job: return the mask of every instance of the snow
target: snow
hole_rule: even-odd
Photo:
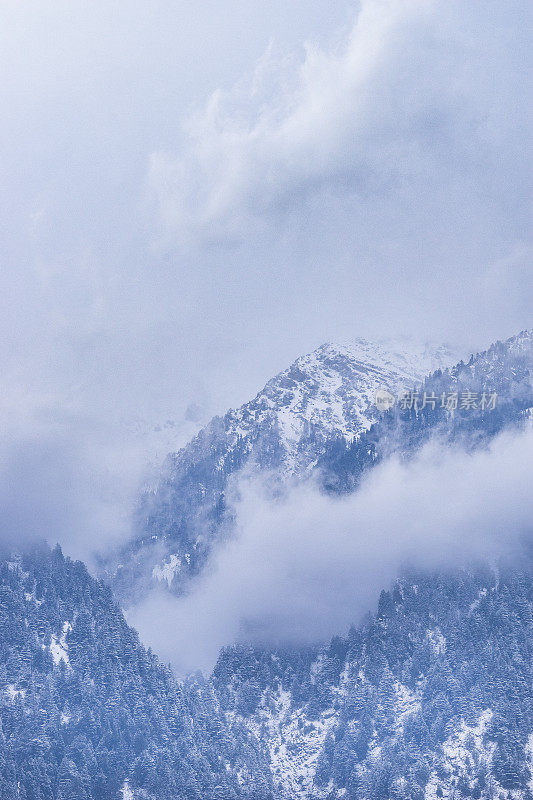
[[[427,637],[434,653],[434,654],[438,656],[446,652],[446,639],[443,635],[439,628],[435,628],[435,629],[427,631]]]
[[[470,614],[479,607],[481,601],[487,594],[487,589],[483,587],[478,594],[478,598],[471,604],[469,608],[469,612]]]
[[[133,792],[130,787],[127,778],[123,784],[122,789],[121,787],[122,800],[134,800],[134,796]]]
[[[20,555],[14,555],[10,561],[6,561],[6,565],[10,571],[16,573],[24,580],[25,580],[29,577],[29,573],[24,571],[22,568],[22,560]]]
[[[321,652],[316,661],[311,665],[310,670],[310,680],[311,684],[315,685],[326,660],[325,652]]]
[[[528,782],[528,787],[533,794],[533,733],[531,733],[528,738],[525,750],[528,757],[528,766],[531,778]]]
[[[239,438],[249,439],[254,431],[270,425],[278,430],[284,455],[283,469],[286,475],[302,474],[312,466],[313,456],[300,446],[311,428],[326,437],[333,433],[339,434],[350,441],[359,436],[375,422],[379,414],[375,406],[375,394],[378,389],[386,389],[395,396],[421,382],[431,371],[451,365],[456,357],[444,348],[419,347],[403,343],[394,345],[386,342],[372,343],[362,339],[342,344],[325,344],[310,354],[300,357],[288,368],[267,383],[254,399],[236,410],[228,412],[225,419],[230,453]],[[223,468],[225,457],[220,456],[217,466],[219,470]]]
[[[458,728],[444,743],[442,747],[443,765],[446,777],[441,781],[435,772],[430,776],[425,793],[425,800],[437,800],[437,790],[440,786],[442,800],[452,800],[453,796],[452,779],[457,778],[462,775],[469,776],[473,771],[475,766],[474,759],[484,761],[490,765],[495,747],[494,743],[486,743],[484,738],[493,715],[492,709],[486,709],[480,715],[475,725],[468,725],[462,720]],[[503,797],[507,797],[506,793]]]
[[[420,701],[416,694],[411,691],[408,687],[396,681],[395,688],[397,698],[395,708],[395,728],[398,733],[402,734],[406,718],[412,714],[420,710],[421,706]]]
[[[51,639],[50,650],[54,663],[57,667],[63,661],[66,666],[70,667],[70,663],[68,653],[68,645],[66,641],[67,634],[72,630],[70,623],[68,621],[63,623],[61,636],[52,635]]]
[[[170,588],[175,575],[178,573],[182,565],[182,560],[175,554],[171,554],[169,557],[167,562],[164,562],[162,566],[156,565],[152,571],[152,576],[159,581],[165,581]]]
[[[523,418],[527,426],[533,426],[533,407],[531,407],[522,412],[522,414]]]
[[[291,693],[279,687],[275,695],[265,692],[258,712],[252,718],[238,717],[239,721],[244,723],[260,742],[264,732],[269,755],[272,777],[281,797],[293,800],[300,798],[307,798],[312,787],[319,755],[322,750],[327,735],[336,723],[336,713],[333,708],[327,709],[321,714],[318,720],[310,720],[302,709],[291,709]]]
[[[447,761],[460,769],[465,770],[470,759],[470,751],[464,747],[467,738],[472,737],[477,751],[483,751],[483,737],[492,718],[492,710],[488,709],[481,713],[475,726],[469,726],[463,720],[458,732],[447,740],[442,747]]]
[[[62,725],[66,725],[69,723],[71,718],[70,715],[64,714],[66,713],[61,713],[60,720],[60,724]]]
[[[32,602],[36,607],[40,607],[42,605],[43,601],[42,599],[38,600],[36,597],[35,592],[35,588],[32,593],[26,592],[24,593],[26,602]]]
[[[350,677],[351,673],[351,665],[349,661],[347,661],[340,675],[339,681],[339,685],[336,690],[338,695],[346,695],[346,686]]]
[[[24,689],[16,689],[15,684],[9,684],[6,688],[6,692],[9,698],[12,702],[18,697],[24,699],[26,693]]]

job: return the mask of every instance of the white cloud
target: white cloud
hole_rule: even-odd
[[[332,51],[309,45],[303,63],[260,64],[250,82],[237,84],[233,92],[214,92],[203,111],[188,120],[188,144],[177,157],[159,151],[152,155],[150,177],[164,223],[183,242],[241,238],[272,214],[276,226],[289,207],[299,205],[303,217],[306,204],[316,199],[332,214],[330,195],[348,195],[372,218],[380,204],[405,203],[407,213],[416,217],[434,193],[432,206],[453,217],[453,204],[462,201],[479,211],[479,192],[489,192],[497,203],[502,189],[509,202],[516,187],[529,114],[524,106],[524,72],[530,59],[520,27],[525,9],[523,2],[462,3],[455,0],[362,0],[348,41]]]
[[[344,0],[199,3],[160,0],[156,12],[137,0],[124,4],[4,0],[0,5],[1,128],[0,343],[3,389],[0,401],[1,452],[8,475],[33,449],[36,464],[53,460],[57,485],[50,498],[61,495],[59,452],[76,475],[77,491],[63,498],[72,512],[25,514],[27,526],[47,519],[65,544],[71,519],[79,555],[82,537],[99,528],[103,538],[123,535],[120,517],[144,453],[159,457],[185,443],[202,421],[244,401],[297,356],[335,338],[395,336],[406,333],[423,340],[460,339],[460,349],[479,348],[529,326],[533,295],[527,149],[531,53],[527,23],[532,7],[528,0],[367,0],[351,10]],[[152,152],[151,182],[162,214],[156,226],[144,202],[145,176]],[[11,506],[24,507],[24,490],[39,479],[28,458],[20,497],[9,494]],[[273,42],[252,76],[253,62]],[[161,225],[167,246],[155,247]],[[116,496],[112,510],[100,494]],[[151,434],[172,422],[165,437]],[[33,506],[44,509],[45,494]],[[103,512],[99,523],[90,508]],[[190,114],[191,102],[203,107]]]
[[[13,430],[0,436],[0,505],[2,512],[0,523],[0,543],[15,547],[38,540],[47,541],[53,547],[58,541],[68,555],[85,560],[91,568],[95,566],[95,557],[110,553],[131,536],[132,514],[146,466],[143,456],[124,435],[124,431],[99,428],[93,419],[69,418],[66,409],[62,418],[42,420],[41,426],[34,419],[26,420],[25,429],[17,433]]]
[[[144,640],[180,671],[212,667],[220,648],[243,637],[268,642],[318,641],[343,632],[375,606],[380,591],[391,583],[404,563],[423,569],[462,564],[473,558],[495,559],[499,554],[516,552],[523,540],[531,541],[533,512],[529,466],[533,457],[533,432],[530,428],[524,435],[501,435],[488,449],[470,453],[442,449],[432,443],[409,465],[393,459],[373,471],[356,494],[339,500],[325,496],[309,485],[295,488],[283,500],[270,500],[257,482],[240,483],[241,501],[237,504],[238,536],[213,556],[211,568],[198,579],[190,595],[180,599],[157,593],[129,612],[130,622],[138,628]]]
[[[532,301],[529,175],[526,152],[531,55],[525,18],[532,10],[527,0],[368,0],[353,8],[343,0],[196,3],[160,0],[155,14],[137,0],[124,5],[5,0],[0,5],[0,98],[4,112],[0,135],[0,185],[4,222],[0,227],[1,272],[0,356],[4,386],[2,403],[67,408],[106,426],[139,416],[150,426],[176,421],[175,448],[193,432],[183,418],[193,402],[202,407],[202,421],[244,401],[296,357],[331,339],[407,335],[423,340],[458,340],[462,349],[477,348],[529,326]],[[162,213],[156,224],[143,194],[151,154],[151,181]],[[252,75],[254,61],[272,40],[272,46]],[[161,225],[167,246],[156,246]]]

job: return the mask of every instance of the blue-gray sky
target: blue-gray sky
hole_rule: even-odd
[[[478,348],[530,325],[533,285],[531,266],[531,6],[528,0],[408,0],[229,2],[3,0],[0,6],[0,195],[2,426],[10,442],[42,435],[47,442],[68,439],[113,473],[125,456],[136,461],[127,433],[117,435],[117,421],[176,422],[173,437],[181,445],[200,420],[242,402],[297,355],[334,338],[404,335]]]

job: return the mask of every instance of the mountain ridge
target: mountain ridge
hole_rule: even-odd
[[[295,362],[269,381],[257,395],[238,409],[214,418],[180,452],[168,456],[158,484],[143,494],[137,522],[137,535],[107,572],[119,597],[128,605],[154,585],[164,586],[180,594],[204,567],[214,543],[232,536],[232,511],[227,496],[228,483],[242,470],[269,471],[283,481],[302,480],[318,471],[324,488],[354,489],[361,474],[396,447],[412,448],[425,435],[450,426],[456,432],[487,425],[495,432],[514,417],[519,393],[525,396],[522,411],[530,406],[531,385],[532,333],[526,330],[456,364],[450,363],[451,353],[445,348],[412,347],[408,356],[361,339],[347,346],[325,344]],[[402,390],[418,386],[421,391],[479,390],[482,385],[500,391],[500,407],[493,411],[490,422],[458,409],[453,420],[443,418],[439,408],[435,415],[413,409],[402,415],[397,401],[390,413],[382,414],[375,405],[375,390],[385,389],[397,400]]]
[[[128,601],[129,587],[138,580],[141,594],[153,580],[171,586],[198,573],[207,559],[213,539],[230,535],[225,500],[227,480],[245,466],[261,470],[275,470],[283,480],[305,476],[314,468],[331,436],[339,435],[351,442],[371,427],[380,415],[374,403],[376,390],[384,388],[396,394],[422,382],[428,371],[452,363],[454,357],[446,347],[410,344],[409,352],[402,352],[387,343],[373,343],[360,339],[338,345],[324,344],[311,353],[299,357],[287,368],[267,382],[252,400],[220,417],[214,417],[180,452],[168,454],[159,483],[143,494],[138,524],[139,536],[119,558],[112,580],[118,595]]]
[[[406,571],[391,586],[383,588],[377,609],[360,625],[317,645],[264,646],[246,643],[223,648],[211,677],[194,674],[179,683],[139,641],[104,583],[89,576],[83,564],[65,559],[59,548],[35,545],[32,551],[0,554],[0,795],[7,800],[159,800],[533,800],[533,591],[530,547],[511,560],[489,565],[481,563],[454,570]],[[308,433],[307,445],[322,453],[315,468],[324,476],[323,491],[352,492],[365,471],[393,452],[409,459],[434,435],[447,447],[481,446],[507,427],[517,429],[528,423],[533,403],[533,333],[525,331],[445,370],[438,369],[422,381],[418,392],[497,391],[498,403],[494,409],[396,406],[378,415],[375,422],[357,436],[323,440]],[[247,461],[240,437],[233,462],[216,471],[218,449],[199,447],[203,465],[192,459],[176,488],[185,508],[193,498],[190,546],[205,523],[212,522],[211,534],[225,535],[228,511],[217,504],[229,480]],[[266,438],[259,452],[269,464],[277,451]],[[209,443],[225,445],[222,430]],[[209,488],[214,506],[202,506]]]
[[[214,670],[213,681],[230,725],[243,725],[266,746],[275,789],[280,800],[391,800],[481,799],[530,800],[533,787],[533,701],[530,645],[533,632],[533,593],[531,574],[502,563],[497,572],[480,565],[454,572],[407,573],[381,594],[378,609],[363,624],[319,647],[283,649],[244,645],[224,649]]]

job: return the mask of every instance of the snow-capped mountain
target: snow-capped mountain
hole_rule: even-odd
[[[297,479],[309,473],[325,451],[328,441],[339,436],[351,443],[371,427],[379,416],[375,403],[376,390],[385,389],[394,395],[421,383],[428,373],[452,365],[454,358],[446,347],[419,346],[407,341],[400,344],[373,343],[360,339],[346,344],[324,344],[313,352],[297,359],[291,366],[269,381],[256,397],[236,410],[229,410],[224,417],[216,417],[182,450],[168,456],[161,478],[156,486],[144,494],[138,538],[120,556],[113,580],[115,590],[127,603],[134,587],[141,594],[152,579],[181,591],[185,580],[202,569],[214,539],[224,536],[229,521],[225,495],[229,478],[243,468],[274,471],[280,479]]]
[[[475,447],[481,441],[489,439],[508,426],[522,424],[529,418],[533,404],[533,331],[524,331],[510,339],[496,342],[485,351],[471,356],[468,362],[461,361],[450,369],[436,371],[425,379],[418,392],[412,394],[407,403],[397,403],[392,409],[382,414],[370,430],[351,443],[341,438],[329,444],[317,461],[317,469],[324,488],[330,491],[351,492],[356,488],[365,471],[394,453],[410,457],[431,437],[436,437],[452,446],[461,441],[463,445]],[[424,404],[424,397],[433,399]]]
[[[414,347],[410,345],[373,344],[363,340],[341,345],[327,344],[296,360],[290,367],[268,382],[253,400],[214,419],[180,452],[169,455],[159,482],[144,494],[139,517],[138,536],[120,555],[117,566],[108,571],[117,594],[126,605],[156,583],[178,592],[186,590],[186,583],[203,569],[214,543],[232,535],[232,511],[227,492],[235,476],[243,469],[272,474],[282,481],[302,480],[316,473],[327,491],[352,491],[366,470],[394,451],[411,453],[433,434],[450,438],[492,436],[508,424],[517,422],[533,404],[533,332],[524,331],[506,341],[493,344],[488,350],[452,365],[453,357],[447,348]],[[441,406],[402,408],[398,402],[387,414],[378,410],[375,399],[377,389],[384,389],[396,397],[413,387],[434,397],[472,392],[479,398],[472,408],[462,409],[460,402],[452,412]],[[483,392],[497,395],[497,405],[489,413],[479,406]]]
[[[480,564],[429,573],[406,571],[392,587],[384,587],[376,613],[327,644],[273,646],[241,644],[223,649],[211,678],[193,675],[180,684],[140,643],[104,584],[91,578],[83,565],[64,558],[60,550],[34,546],[30,552],[0,552],[0,796],[9,800],[213,800],[533,800],[533,695],[532,691],[533,591],[530,555],[526,546],[519,563]],[[324,346],[273,379],[251,403],[212,422],[184,450],[168,459],[168,468],[156,491],[145,498],[143,533],[124,555],[131,560],[116,575],[143,590],[142,576],[165,582],[177,591],[186,589],[185,579],[202,568],[213,543],[230,532],[231,518],[225,500],[229,479],[242,468],[272,469],[284,480],[302,480],[320,470],[325,491],[354,491],[361,474],[391,451],[409,455],[435,434],[449,447],[483,443],[507,426],[528,426],[533,408],[533,333],[524,332],[448,369],[439,368],[422,382],[419,393],[496,392],[499,402],[494,408],[396,407],[380,414],[370,403],[376,387],[396,392],[418,380],[406,359],[371,364],[371,353]],[[284,413],[299,420],[283,427]]]
[[[375,403],[377,389],[385,389],[395,395],[422,382],[429,373],[452,365],[454,358],[446,347],[417,346],[406,342],[403,349],[390,343],[372,343],[362,339],[346,344],[324,344],[316,350],[299,358],[288,368],[268,382],[255,398],[238,409],[229,411],[223,419],[228,445],[228,457],[241,440],[247,440],[251,452],[260,432],[268,429],[277,431],[279,467],[286,474],[300,474],[312,465],[315,452],[309,445],[312,431],[315,438],[324,440],[334,435],[341,435],[350,441],[372,426],[378,415]],[[222,456],[218,468],[223,469],[225,461]]]

